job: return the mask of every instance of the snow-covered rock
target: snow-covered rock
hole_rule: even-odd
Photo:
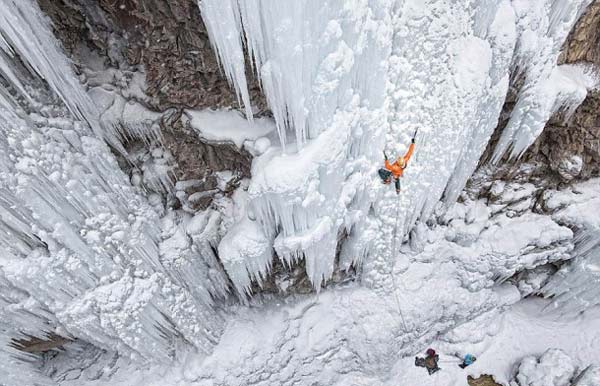
[[[600,219],[597,214],[600,210],[600,179],[591,179],[561,191],[549,191],[545,193],[544,207],[551,212],[553,220],[561,224],[565,224],[576,230],[576,244],[571,256],[575,257],[570,263],[562,267],[556,275],[554,275],[542,291],[546,295],[553,295],[557,303],[572,310],[581,310],[599,303],[598,291],[600,280],[600,256],[598,252],[600,248]]]
[[[557,166],[557,170],[562,179],[566,181],[571,181],[580,174],[583,166],[583,161],[581,157],[577,155],[573,155],[568,158],[565,158],[560,161]]]
[[[575,369],[572,358],[561,350],[557,349],[550,349],[539,357],[531,356],[524,358],[519,366],[514,385],[523,386],[569,386],[574,375]]]

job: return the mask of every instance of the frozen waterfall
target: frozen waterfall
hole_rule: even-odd
[[[495,153],[498,160],[509,147],[517,155],[533,142],[553,112],[561,108],[572,110],[586,97],[586,87],[561,71],[561,82],[556,81],[558,53],[565,38],[590,0],[567,1],[549,0],[539,2],[498,0],[464,2],[407,0],[334,1],[323,4],[318,1],[202,0],[200,8],[223,67],[244,101],[248,100],[243,50],[247,50],[251,67],[259,77],[278,126],[282,149],[260,156],[254,163],[249,208],[261,229],[250,223],[235,229],[241,241],[248,233],[263,234],[261,249],[247,255],[247,250],[228,247],[222,258],[235,283],[247,283],[265,270],[271,245],[284,262],[305,258],[309,275],[317,290],[331,275],[340,234],[349,234],[341,248],[340,265],[364,263],[366,280],[376,286],[381,284],[397,252],[391,249],[399,245],[418,219],[427,220],[442,195],[447,203],[454,202],[477,165],[496,126],[508,90],[510,77],[523,73],[527,83],[521,88],[517,105]],[[403,191],[400,197],[381,189],[374,172],[382,161],[381,150],[398,156],[406,150],[414,130],[419,129],[415,158],[402,181]],[[227,241],[241,246],[230,233]]]
[[[460,2],[449,0],[200,0],[199,7],[221,64],[250,120],[252,115],[246,68],[255,71],[275,119],[280,142],[254,158],[247,191],[237,193],[238,214],[224,220],[220,211],[209,209],[193,214],[159,213],[120,168],[112,148],[125,155],[124,138],[157,135],[103,121],[86,89],[82,85],[35,0],[0,0],[0,366],[27,366],[27,359],[6,344],[13,339],[56,335],[80,340],[137,360],[170,361],[182,345],[209,353],[222,332],[224,321],[219,302],[233,289],[244,299],[268,276],[275,254],[287,268],[302,260],[313,287],[319,291],[338,268],[360,265],[363,283],[378,290],[390,290],[390,273],[400,247],[419,220],[427,220],[441,200],[453,204],[476,167],[498,123],[512,77],[524,78],[513,114],[495,150],[495,160],[518,156],[535,140],[554,111],[575,109],[592,85],[580,68],[556,65],[559,49],[589,0],[475,0]],[[401,196],[379,182],[376,171],[382,162],[382,150],[393,156],[404,154],[417,128],[416,153],[402,180]],[[595,264],[583,264],[577,267],[596,279]],[[580,293],[591,296],[597,293],[582,285]],[[550,285],[548,292],[561,293],[561,287]]]

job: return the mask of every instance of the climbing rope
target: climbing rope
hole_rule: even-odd
[[[392,283],[394,288],[393,290],[396,303],[398,310],[405,332],[408,332],[408,330],[404,316],[401,308],[401,304],[398,295],[398,289],[395,278],[394,272],[394,268],[393,263],[390,270],[390,274],[392,279]],[[399,219],[399,213],[400,205],[398,204],[396,208],[396,217],[393,238],[393,243],[392,254],[396,254],[396,244],[398,227]]]

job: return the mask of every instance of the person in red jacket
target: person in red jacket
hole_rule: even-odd
[[[416,131],[413,137],[411,143],[407,152],[403,157],[399,157],[395,162],[391,163],[389,161],[386,153],[384,151],[385,164],[385,168],[379,169],[379,175],[383,181],[384,184],[390,184],[392,176],[395,181],[396,194],[400,194],[400,178],[402,177],[404,169],[406,168],[411,157],[414,151]]]
[[[419,357],[415,357],[415,366],[420,367],[425,367],[430,375],[431,375],[440,370],[438,365],[439,359],[439,355],[433,349],[429,348],[426,352],[426,358]]]

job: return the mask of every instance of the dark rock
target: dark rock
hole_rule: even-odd
[[[31,337],[24,339],[16,339],[12,341],[12,346],[24,352],[31,353],[41,353],[57,349],[70,342],[72,342],[72,340],[55,334],[51,334],[44,339],[35,337]]]
[[[467,378],[469,386],[501,386],[501,385],[495,382],[493,376],[484,374],[477,378],[470,376]]]
[[[107,61],[106,66],[130,69],[137,67],[145,72],[148,86],[146,92],[152,98],[151,107],[162,112],[170,107],[213,108],[239,108],[236,96],[223,74],[209,40],[196,0],[124,0],[120,1],[104,0],[38,0],[40,6],[53,22],[55,33],[76,63],[83,63],[83,56],[89,54],[89,50],[95,51]],[[252,72],[247,70],[249,77],[249,89],[254,110],[259,113],[268,113],[266,101]]]
[[[486,181],[499,180],[525,182],[530,182],[545,188],[556,188],[565,183],[588,179],[600,175],[600,91],[590,91],[583,103],[579,106],[571,117],[565,117],[563,112],[559,112],[550,119],[541,135],[517,162],[511,162],[505,157],[495,169],[487,166],[499,138],[508,121],[516,100],[522,81],[517,77],[513,77],[498,125],[480,161],[480,171],[487,169]],[[587,64],[591,66],[600,66],[600,0],[594,0],[579,20],[566,41],[559,59],[559,64]],[[482,184],[480,176],[477,176],[468,183],[471,187]]]

